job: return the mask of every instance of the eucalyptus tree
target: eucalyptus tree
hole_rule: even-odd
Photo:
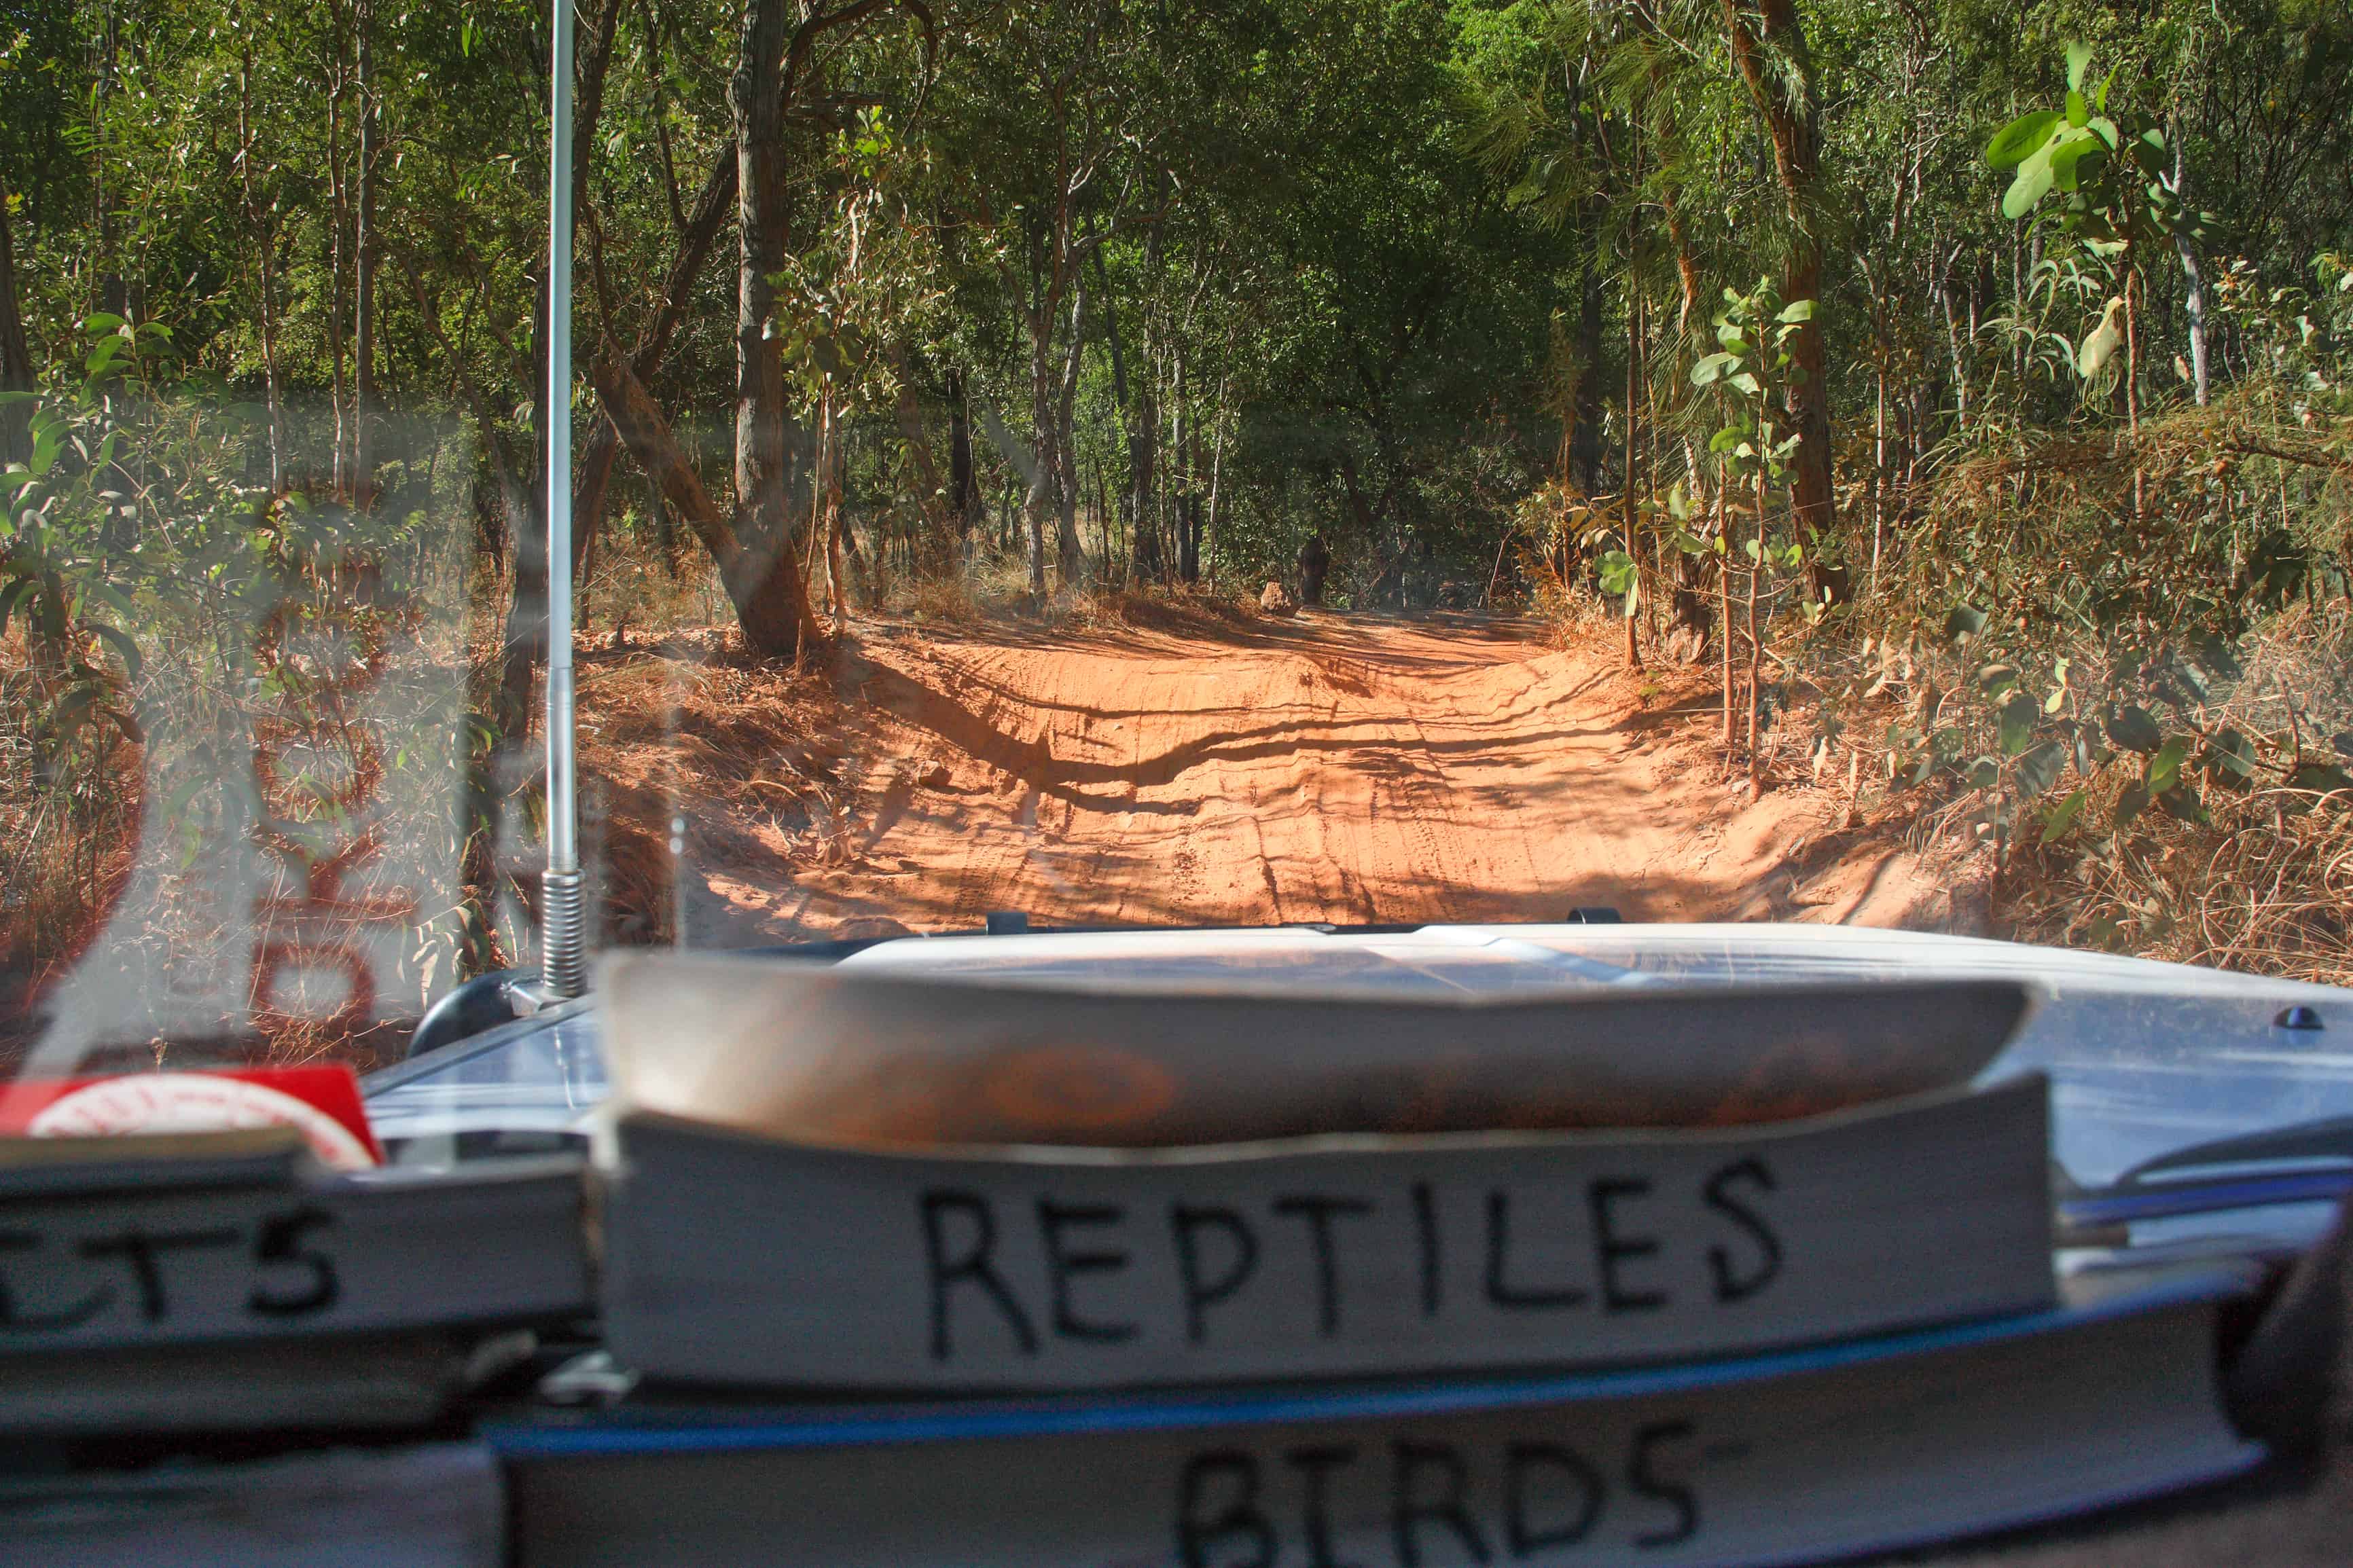
[[[1725,597],[1725,739],[1733,740],[1730,571],[1745,557],[1746,664],[1745,687],[1749,781],[1755,790],[1760,778],[1759,702],[1765,627],[1760,616],[1760,585],[1774,571],[1796,569],[1807,559],[1801,504],[1806,434],[1796,393],[1807,374],[1797,345],[1818,311],[1813,300],[1784,300],[1769,279],[1760,279],[1748,291],[1724,289],[1725,308],[1714,317],[1718,350],[1697,360],[1689,376],[1694,387],[1720,386],[1732,395],[1729,418],[1708,443],[1721,466],[1720,504],[1727,516],[1734,508],[1729,493],[1745,489],[1753,526],[1736,552],[1727,525],[1711,542],[1719,558]],[[1775,489],[1786,490],[1791,528],[1777,540],[1769,525]],[[1678,537],[1688,552],[1696,553],[1700,542]]]
[[[35,372],[21,310],[14,237],[14,218],[5,183],[0,183],[0,396],[27,397],[35,387]],[[17,459],[26,424],[21,409],[13,405],[0,407],[0,465]]]
[[[1722,0],[1733,55],[1769,136],[1788,222],[1788,252],[1781,269],[1780,294],[1784,299],[1811,300],[1821,296],[1823,256],[1822,110],[1817,74],[1796,0],[1757,0],[1752,11],[1746,0]],[[1820,328],[1809,318],[1790,337],[1789,412],[1800,441],[1796,455],[1793,505],[1799,527],[1824,538],[1831,534],[1833,521],[1830,391]]]
[[[1150,8],[1108,0],[1067,6],[1046,0],[1017,0],[994,9],[949,66],[943,85],[941,145],[954,165],[955,218],[994,261],[996,297],[1011,305],[1026,348],[1021,385],[1029,438],[1012,456],[1022,469],[1026,559],[1031,594],[1046,594],[1050,521],[1053,563],[1065,586],[1081,579],[1086,565],[1075,524],[1077,478],[1071,468],[1070,429],[1086,328],[1091,256],[1129,221],[1145,165],[1137,146],[1151,136],[1150,114],[1133,89],[1151,22]]]
[[[1665,515],[1661,493],[1679,484],[1686,507],[1715,477],[1696,453],[1697,428],[1674,370],[1704,327],[1709,279],[1723,268],[1732,233],[1758,226],[1743,221],[1746,195],[1724,169],[1746,163],[1746,110],[1711,9],[1690,4],[1648,8],[1554,5],[1533,39],[1536,65],[1490,74],[1472,147],[1514,203],[1539,216],[1582,261],[1588,279],[1577,332],[1562,344],[1564,462],[1588,500],[1601,488],[1602,278],[1614,273],[1620,309],[1623,395],[1616,420],[1620,457],[1614,546],[1598,554],[1601,590],[1622,599],[1629,665],[1640,666],[1639,624],[1657,601],[1692,638],[1679,657],[1696,658],[1711,621],[1689,563],[1653,545],[1644,521]],[[1652,557],[1673,582],[1645,585]],[[1599,547],[1610,531],[1597,521],[1588,542]]]
[[[857,0],[834,7],[805,7],[788,0],[746,0],[729,96],[734,132],[738,238],[734,467],[735,514],[731,530],[741,550],[727,581],[748,646],[766,655],[787,655],[821,639],[798,561],[806,513],[797,516],[787,491],[786,377],[775,281],[789,261],[791,188],[786,146],[787,108],[796,94],[808,90],[818,68],[818,49],[834,34],[856,29],[886,7],[889,0]]]
[[[1267,552],[1282,561],[1321,536],[1358,602],[1427,603],[1451,577],[1488,579],[1508,509],[1500,498],[1523,492],[1555,445],[1540,405],[1551,317],[1574,297],[1577,276],[1530,214],[1512,207],[1463,148],[1468,124],[1457,58],[1461,19],[1440,5],[1325,5],[1302,8],[1273,67],[1290,79],[1279,177],[1238,193],[1231,205],[1247,283],[1235,359],[1242,472]]]
[[[2137,436],[2140,418],[2141,323],[2148,258],[2174,241],[2189,247],[2209,238],[2218,219],[2186,206],[2178,189],[2179,157],[2158,117],[2109,102],[2115,72],[2092,88],[2086,75],[2094,52],[2088,44],[2069,45],[2063,108],[2040,110],[2016,119],[1996,134],[1985,151],[1989,164],[2015,172],[2001,204],[2004,216],[2021,220],[2049,205],[2050,220],[2106,269],[2116,288],[2077,353],[2077,370],[2087,380],[2098,375],[2120,347],[2126,355],[2123,383],[2128,428]]]

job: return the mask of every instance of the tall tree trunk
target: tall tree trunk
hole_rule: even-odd
[[[253,52],[248,39],[239,66],[238,160],[241,190],[247,225],[253,231],[259,275],[259,328],[264,368],[270,481],[274,492],[285,484],[286,454],[275,313],[275,225],[260,205],[254,172],[258,150],[254,127],[252,87]],[[0,222],[5,222],[5,192],[0,192]]]
[[[937,564],[954,557],[956,530],[954,506],[939,474],[910,363],[902,345],[893,342],[888,352],[897,387],[894,410],[909,467],[913,469],[924,536],[918,556],[919,569],[927,574]]]
[[[1331,560],[1329,549],[1320,529],[1312,533],[1301,548],[1297,558],[1301,583],[1300,603],[1304,605],[1320,606],[1324,601],[1324,584]]]
[[[588,183],[606,85],[617,29],[621,0],[605,0],[601,8],[590,20],[591,31],[585,40],[578,65],[574,128],[573,181],[575,214],[587,211]]]
[[[1138,580],[1148,584],[1166,581],[1166,559],[1154,501],[1158,483],[1158,447],[1160,412],[1157,395],[1157,367],[1147,349],[1128,416],[1128,506],[1131,530],[1131,550]],[[1145,330],[1148,342],[1150,329],[1148,319]]]
[[[1817,300],[1816,319],[1800,325],[1789,342],[1793,363],[1803,374],[1790,378],[1788,411],[1802,440],[1794,458],[1793,520],[1799,539],[1809,539],[1809,529],[1829,539],[1834,520],[1831,479],[1831,439],[1820,314],[1821,252],[1817,195],[1820,141],[1819,91],[1795,0],[1757,0],[1752,12],[1746,0],[1723,0],[1733,52],[1746,86],[1767,128],[1792,231],[1781,290],[1784,300]]]
[[[91,96],[93,164],[92,194],[94,226],[98,229],[100,284],[97,301],[99,310],[121,315],[128,310],[128,298],[117,247],[113,187],[109,179],[107,121],[117,70],[119,51],[119,19],[114,0],[105,0],[101,10],[99,68]]]
[[[1951,269],[1958,258],[1962,247],[1957,242],[1938,270],[1935,290],[1936,297],[1944,320],[1956,393],[1956,428],[1965,433],[1968,427],[1968,401],[1969,381],[1962,338],[1957,325],[1952,295]]]
[[[372,55],[373,0],[358,0],[354,14],[358,126],[357,130],[353,331],[354,367],[352,437],[352,495],[363,507],[373,501],[374,467],[369,425],[375,403],[375,209],[377,121]]]
[[[8,213],[5,182],[0,182],[0,392],[29,393],[35,389],[35,374],[22,316],[13,241],[13,221]],[[28,421],[28,412],[21,404],[0,405],[0,465],[30,457],[25,439]]]
[[[2133,246],[2127,240],[2122,257],[2126,363],[2124,377],[2127,419],[2127,433],[2134,449],[2134,467],[2132,478],[2132,521],[2137,527],[2145,515],[2146,471],[2137,445],[2141,359],[2139,308],[2140,274]]]
[[[950,509],[959,542],[968,537],[983,504],[976,472],[964,375],[961,370],[949,370],[945,380],[950,411]]]
[[[502,494],[509,494],[510,532],[514,547],[508,606],[502,638],[501,679],[494,718],[503,748],[512,749],[529,730],[534,671],[546,658],[548,567],[545,500],[548,478],[543,462],[535,487],[512,475],[512,464],[499,459]],[[547,280],[543,273],[534,309],[531,362],[537,370],[533,446],[542,453],[547,451],[548,407],[545,342],[549,297]],[[496,451],[497,432],[478,396],[477,417],[484,444]],[[511,498],[518,490],[526,498],[521,503]]]
[[[1092,258],[1102,300],[1101,310],[1113,365],[1115,404],[1124,426],[1128,458],[1127,483],[1118,503],[1122,520],[1128,531],[1134,574],[1140,582],[1156,581],[1163,572],[1157,532],[1150,527],[1147,509],[1153,477],[1156,414],[1153,409],[1148,365],[1142,365],[1133,398],[1125,372],[1124,344],[1120,331],[1117,299],[1111,287],[1100,246]],[[1155,222],[1145,239],[1146,274],[1155,271],[1161,226]]]
[[[331,371],[330,380],[332,447],[331,461],[331,484],[337,494],[345,492],[349,432],[347,425],[346,340],[343,304],[347,189],[343,128],[343,67],[338,29],[337,55],[332,66],[326,99],[328,127],[328,240],[327,335]]]
[[[1082,363],[1085,309],[1089,292],[1087,279],[1082,270],[1072,289],[1068,331],[1053,426],[1057,489],[1057,558],[1059,583],[1067,590],[1077,587],[1084,579],[1086,565],[1082,543],[1075,522],[1079,484],[1074,434],[1075,396]]]
[[[1757,476],[1754,552],[1746,574],[1746,626],[1748,644],[1746,676],[1746,694],[1748,783],[1752,798],[1760,791],[1760,681],[1762,653],[1759,590],[1767,539],[1767,477],[1761,464]]]
[[[1207,553],[1207,546],[1217,538],[1221,498],[1222,456],[1226,438],[1225,401],[1229,382],[1222,374],[1212,412],[1212,447],[1205,519],[1196,541],[1196,556]],[[1214,561],[1212,557],[1211,576],[1214,587]]]
[[[1092,247],[1091,259],[1100,300],[1101,312],[1113,370],[1115,410],[1124,416],[1127,409],[1128,395],[1122,342],[1119,331],[1117,300],[1111,287],[1103,246],[1098,244]]]
[[[279,324],[275,302],[277,279],[274,226],[264,216],[259,239],[261,298],[260,336],[263,357],[272,489],[285,484],[286,453],[285,420],[279,343]]]
[[[1194,468],[1191,459],[1189,408],[1187,394],[1187,362],[1181,348],[1174,356],[1173,396],[1174,418],[1170,447],[1182,472],[1176,477],[1177,576],[1188,585],[1198,580],[1198,541],[1193,528],[1191,505]]]
[[[1733,561],[1730,535],[1733,521],[1729,507],[1727,478],[1720,475],[1715,492],[1715,536],[1723,542],[1724,550],[1716,563],[1718,595],[1722,701],[1722,741],[1728,768],[1736,738],[1734,653],[1735,633],[1730,584]]]
[[[588,571],[594,548],[600,535],[613,474],[620,454],[605,423],[600,420],[596,437],[575,448],[573,518],[574,531],[571,568],[576,582]]]
[[[819,398],[817,454],[813,468],[818,497],[815,523],[825,544],[828,595],[835,637],[846,636],[848,605],[843,554],[842,470],[843,458],[834,389],[829,379]]]
[[[1032,599],[1042,607],[1046,595],[1046,515],[1053,500],[1055,475],[1055,389],[1050,353],[1050,338],[1057,303],[1050,299],[1032,305],[1027,312],[1031,340],[1029,374],[1031,398],[1029,466],[1022,508],[1028,584]]]
[[[648,516],[651,524],[657,552],[665,574],[674,580],[680,575],[681,543],[677,532],[675,514],[659,485],[650,474],[645,474]]]
[[[1627,327],[1624,411],[1625,447],[1623,475],[1623,531],[1634,577],[1624,609],[1624,654],[1627,668],[1637,671],[1643,668],[1637,618],[1641,597],[1641,555],[1640,544],[1638,507],[1641,309],[1639,276],[1630,260],[1627,281],[1626,317]]]
[[[1692,316],[1699,310],[1702,287],[1701,272],[1674,189],[1671,185],[1662,192],[1662,206],[1676,263],[1679,287],[1677,321],[1677,337],[1679,348],[1689,336]]]
[[[1661,203],[1677,268],[1678,289],[1674,361],[1688,353],[1693,318],[1701,309],[1702,276],[1673,185],[1662,189]],[[1675,583],[1671,608],[1671,624],[1690,633],[1688,663],[1695,663],[1704,656],[1711,627],[1711,615],[1704,595],[1704,576],[1701,558],[1673,551]],[[1687,430],[1679,437],[1694,509],[1704,501],[1709,486],[1692,436]],[[1660,551],[1662,562],[1670,552]]]
[[[1572,483],[1588,498],[1599,489],[1603,454],[1601,409],[1603,393],[1597,369],[1600,362],[1604,304],[1599,264],[1597,257],[1587,267],[1580,303],[1576,353],[1578,380],[1571,403],[1574,429],[1569,438]]]
[[[2210,379],[2206,289],[2197,249],[2188,237],[2177,235],[2177,243],[2187,283],[2187,335],[2194,399],[2199,407],[2208,405],[2210,399]]]
[[[621,0],[606,0],[600,13],[591,19],[591,28],[577,67],[573,158],[573,209],[577,216],[590,214],[589,183],[604,92],[617,28]],[[617,448],[615,434],[607,421],[598,420],[575,458],[581,482],[575,486],[578,500],[574,509],[572,568],[575,577],[583,571],[601,532]],[[662,326],[668,309],[656,321],[665,349],[669,329]],[[696,253],[695,270],[699,273],[708,243]],[[653,365],[638,368],[640,377],[653,374]]]
[[[1337,462],[1345,495],[1358,536],[1375,554],[1377,569],[1371,594],[1377,596],[1382,582],[1393,567],[1379,532],[1379,518],[1374,507],[1365,495],[1353,453],[1344,448]]]
[[[2187,290],[2187,335],[2195,405],[2206,407],[2211,397],[2207,331],[2207,297],[2198,249],[2188,235],[2176,231],[2176,245],[2184,270]],[[2175,141],[2174,183],[2177,195],[2186,207],[2189,201],[2182,143],[2178,132],[2168,127],[2168,135]]]
[[[767,331],[776,308],[772,279],[788,261],[786,226],[788,201],[784,152],[786,53],[795,37],[790,0],[749,0],[743,16],[738,65],[730,85],[737,157],[739,254],[734,453],[738,537],[756,566],[756,586],[748,600],[737,600],[738,617],[748,648],[765,657],[790,657],[820,637],[798,564],[797,537],[786,489],[782,342]]]
[[[1886,405],[1886,374],[1883,353],[1875,373],[1876,385],[1873,428],[1873,469],[1871,497],[1873,525],[1870,588],[1874,596],[1877,593],[1883,550],[1887,479]]]

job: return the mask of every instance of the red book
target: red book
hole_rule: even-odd
[[[72,1137],[203,1132],[287,1125],[299,1130],[320,1162],[332,1169],[351,1170],[380,1164],[383,1152],[369,1127],[353,1070],[343,1065],[136,1073],[98,1078],[37,1079],[0,1084],[0,1135]]]

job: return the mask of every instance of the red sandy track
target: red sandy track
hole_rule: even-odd
[[[941,631],[863,621],[840,668],[850,806],[824,855],[744,856],[771,834],[727,833],[733,853],[688,855],[685,938],[694,945],[733,945],[819,936],[976,929],[988,910],[1018,910],[1047,925],[1525,921],[1558,919],[1581,905],[1613,905],[1631,919],[1788,918],[1951,926],[1953,906],[1910,857],[1825,832],[1843,805],[1838,792],[1785,785],[1752,805],[1715,763],[1706,684],[1678,679],[1645,710],[1613,660],[1547,648],[1529,624],[1459,616],[1418,621],[1321,615],[1236,623],[1170,613],[1165,629]]]

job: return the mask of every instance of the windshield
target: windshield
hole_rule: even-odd
[[[2078,46],[2052,5],[1997,28],[1954,6],[1599,7],[1542,0],[1324,0],[1208,6],[581,0],[560,85],[543,6],[188,4],[0,9],[0,1071],[45,1079],[215,1064],[397,1063],[427,1007],[474,975],[567,973],[617,947],[733,949],[1029,929],[1795,922],[1989,936],[2343,984],[2353,973],[2353,31],[2318,11],[2218,31],[2117,16]],[[1249,964],[1333,984],[1517,989],[1873,973],[1870,944],[1792,961],[1482,932],[1396,949],[1268,945]],[[1177,976],[1242,961],[1109,947],[966,966]]]

